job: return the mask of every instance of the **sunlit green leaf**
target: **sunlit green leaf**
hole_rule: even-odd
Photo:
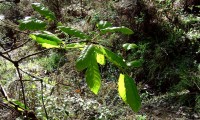
[[[100,29],[104,29],[108,27],[111,27],[112,25],[112,24],[106,21],[100,21],[97,25],[98,28]]]
[[[133,44],[129,43],[125,43],[124,45],[123,43],[123,47],[125,50],[136,49],[138,46],[137,45],[132,43]]]
[[[123,34],[129,34],[127,35],[132,34],[133,34],[133,31],[130,29],[126,27],[122,26],[123,27],[108,27],[104,29],[101,29],[102,34],[103,33],[112,32],[121,32]]]
[[[121,74],[120,74],[118,82],[118,91],[120,96],[123,100],[125,103],[129,104],[129,105],[132,109],[133,111],[138,112],[141,106],[141,103],[140,96],[139,96],[137,88],[133,79],[127,75]]]
[[[103,54],[97,53],[96,54],[96,59],[99,64],[104,65],[105,65],[106,61],[105,63],[105,56]]]
[[[86,45],[83,50],[82,50],[80,55],[76,62],[76,68],[80,71],[81,71],[87,68],[88,67],[91,60],[90,59],[93,53],[94,53],[94,48],[96,48],[92,45]]]
[[[53,34],[49,32],[45,32],[44,30],[44,33],[34,33],[30,35],[30,39],[31,38],[36,41],[36,42],[40,44],[44,47],[49,48],[59,48],[62,43],[62,40],[61,40],[56,36]]]
[[[136,67],[141,67],[144,61],[142,60],[144,59],[138,59],[140,60],[135,60],[127,63],[127,66]]]
[[[32,6],[34,10],[38,12],[43,16],[46,16],[44,17],[51,20],[55,20],[56,18],[53,12],[48,9],[49,8],[43,7],[45,6],[40,3],[32,3]]]
[[[98,94],[99,88],[100,90],[101,82],[101,78],[99,68],[96,60],[96,56],[94,52],[90,55],[90,58],[89,65],[86,72],[86,81],[88,86],[93,93]]]
[[[37,19],[35,18],[27,17],[24,19],[19,21],[20,25],[19,23],[19,29],[22,30],[44,30],[46,26],[46,23],[43,21]]]
[[[84,49],[82,51],[79,57],[76,62],[76,67],[79,71],[83,70],[87,68],[85,76],[86,76],[86,81],[88,86],[93,93],[97,94],[100,88],[101,84],[101,78],[97,62],[96,57],[95,46],[93,45],[86,45]]]
[[[119,67],[127,68],[125,67],[127,67],[126,64],[121,55],[118,55],[114,53],[108,49],[102,46],[100,50],[101,50],[102,54],[104,54],[107,59],[112,63],[118,66]]]
[[[82,32],[78,30],[74,29],[70,27],[60,26],[58,26],[58,30],[59,29],[64,32],[72,36],[82,39],[89,39],[89,36]]]
[[[48,43],[44,43],[40,44],[43,46],[41,47],[48,48],[60,48],[60,46],[58,45],[54,45],[49,42]]]

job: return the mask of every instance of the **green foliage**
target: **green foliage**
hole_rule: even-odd
[[[55,20],[56,18],[54,14],[54,13],[49,10],[47,9],[49,8],[47,8],[43,5],[39,3],[32,3],[32,7],[33,7],[35,11],[39,12],[43,17],[44,15],[46,19],[51,20]]]
[[[65,44],[64,46],[64,49],[67,49],[65,50],[70,49],[74,48],[75,49],[80,48],[84,48],[85,44],[86,43],[73,43],[69,44]]]
[[[31,38],[40,44],[44,47],[49,48],[59,48],[62,42],[57,36],[49,32],[45,31],[42,32],[44,33],[34,33],[30,34],[30,38]]]
[[[24,111],[21,109],[22,107],[25,111],[25,105],[21,102],[17,100],[13,99],[9,100],[20,107],[20,108],[17,108],[21,110],[19,111]],[[26,108],[26,110],[29,110],[29,108]]]
[[[101,29],[105,29],[105,28],[113,26],[112,25],[112,24],[106,21],[101,21],[96,25],[101,31]]]
[[[92,45],[88,46],[87,44],[84,49],[82,51],[79,57],[76,62],[76,68],[80,71],[81,71],[87,68],[90,63],[89,63],[93,53],[94,53],[94,46]]]
[[[65,33],[66,33],[75,37],[82,39],[89,39],[89,36],[88,36],[82,32],[78,30],[74,29],[70,27],[60,26],[58,26],[58,30],[59,29]]]
[[[126,50],[136,49],[138,46],[136,44],[126,43],[124,45],[123,43],[123,48]]]
[[[123,34],[127,34],[128,35],[133,34],[133,31],[130,29],[126,27],[122,26],[123,27],[107,27],[103,29],[101,29],[101,32],[104,34],[110,32],[112,33],[119,32]]]
[[[143,59],[144,61],[143,66],[140,68],[134,69],[134,73],[136,77],[136,80],[141,80],[146,84],[150,85],[154,92],[163,93],[170,92],[168,91],[178,92],[186,90],[190,91],[190,96],[192,101],[195,105],[193,94],[198,95],[199,91],[199,72],[197,71],[197,67],[199,63],[199,54],[198,50],[200,45],[198,41],[199,39],[199,20],[198,15],[192,14],[185,14],[178,6],[174,7],[174,3],[178,2],[181,6],[181,1],[175,1],[169,0],[165,1],[161,1],[148,10],[152,11],[144,13],[143,21],[137,25],[139,26],[144,24],[149,25],[139,28],[138,35],[135,35],[134,38],[142,39],[137,43],[138,47],[136,52],[131,50],[127,52],[128,54],[128,61],[134,60],[133,64],[139,65],[136,59]],[[183,101],[188,101],[188,98],[183,98],[179,104],[185,102]],[[162,15],[162,18],[167,17],[169,21],[163,20],[159,21]],[[155,24],[147,21],[154,21],[158,20]],[[144,6],[145,9],[149,7],[147,3],[147,7]],[[154,12],[159,10],[163,12]],[[142,46],[142,45],[144,45],[144,52]],[[140,54],[143,57],[139,57]],[[151,3],[154,4],[153,0]],[[140,17],[142,15],[137,15]]]
[[[139,110],[141,104],[136,85],[135,80],[141,82],[141,96],[145,100],[153,95],[150,90],[158,92],[165,92],[169,90],[176,91],[190,91],[195,97],[191,97],[190,93],[180,101],[188,101],[189,104],[196,105],[198,109],[200,105],[199,88],[200,84],[199,79],[199,70],[196,69],[199,65],[199,32],[198,28],[199,18],[195,15],[186,16],[174,11],[179,5],[179,0],[175,1],[169,0],[157,0],[155,1],[139,1],[137,4],[144,7],[136,7],[136,12],[133,13],[134,18],[131,18],[131,21],[127,20],[127,24],[134,27],[136,35],[130,36],[127,44],[125,36],[121,37],[119,33],[130,35],[134,32],[130,29],[125,27],[115,27],[110,23],[106,21],[99,21],[104,19],[108,20],[113,16],[113,23],[118,24],[125,24],[115,20],[117,14],[110,14],[107,8],[105,16],[101,15],[98,11],[91,15],[86,24],[82,23],[82,18],[72,22],[72,24],[84,25],[84,31],[88,31],[87,33],[70,27],[71,18],[59,19],[65,22],[57,24],[57,29],[54,23],[59,22],[55,17],[54,13],[50,11],[40,3],[36,3],[32,4],[33,9],[49,20],[40,20],[34,18],[30,18],[20,21],[19,30],[39,30],[35,33],[31,33],[29,37],[35,41],[43,47],[48,48],[56,48],[69,57],[70,62],[75,62],[75,66],[78,71],[82,71],[79,77],[76,72],[69,72],[69,69],[74,68],[64,60],[65,66],[61,67],[59,65],[63,56],[57,53],[49,54],[45,57],[39,59],[37,63],[53,73],[38,71],[34,71],[39,67],[36,65],[28,65],[28,69],[35,67],[31,73],[40,73],[41,77],[45,74],[51,76],[43,79],[44,87],[45,91],[43,95],[39,89],[38,84],[35,78],[29,82],[24,81],[26,93],[28,105],[32,104],[32,99],[38,100],[37,105],[33,103],[34,108],[38,114],[39,119],[45,119],[44,108],[39,104],[44,94],[45,105],[49,115],[49,119],[67,119],[71,116],[75,116],[82,117],[77,109],[83,108],[84,112],[92,111],[100,119],[110,119],[117,114],[124,112],[122,108],[118,109],[121,102],[116,102],[119,98],[113,99],[102,90],[99,96],[107,100],[101,101],[90,106],[84,104],[88,104],[88,98],[85,100],[81,99],[87,90],[82,86],[82,80],[85,80],[89,89],[95,94],[99,93],[100,88],[107,90],[106,86],[112,89],[114,86],[108,85],[107,80],[117,80],[118,74],[120,73],[118,80],[118,91],[121,98],[126,103],[135,111]],[[7,86],[7,82],[16,80],[16,78],[13,79],[14,74],[8,74],[10,64],[5,64],[0,61],[1,71],[0,82]],[[69,8],[61,8],[51,2],[49,7],[57,13],[63,14]],[[66,98],[65,94],[69,95],[69,90],[76,94],[80,94],[80,98],[74,97],[70,97],[71,102]],[[112,113],[106,108],[98,106],[99,103],[105,105],[111,106],[111,109],[118,106]],[[108,5],[112,9],[112,13],[116,12],[114,6],[105,0],[104,5]],[[136,115],[136,119],[140,120],[147,119],[145,115]],[[44,31],[47,28],[52,28],[47,26],[48,22],[53,26],[52,32]],[[23,79],[26,80],[32,79],[29,77],[23,73]],[[79,106],[70,103],[74,101],[80,103]],[[90,29],[90,22],[97,24]],[[20,68],[24,68],[28,71],[24,65],[20,63]],[[157,3],[160,9],[154,6],[154,3]],[[122,21],[127,18],[123,14]],[[80,78],[85,73],[85,79]],[[16,81],[13,86],[19,86]],[[66,93],[60,94],[60,89]],[[29,91],[35,92],[29,96]],[[129,14],[126,10],[121,13]],[[15,73],[14,66],[11,73]],[[110,94],[117,94],[116,90]],[[35,84],[27,85],[34,81]],[[120,37],[119,42],[115,39]],[[73,59],[79,55],[77,60]],[[174,7],[174,2],[178,6]],[[76,14],[76,10],[71,12]],[[70,19],[68,22],[64,19]],[[51,23],[50,20],[56,20]],[[15,103],[21,106],[21,103]],[[137,44],[132,43],[134,40]],[[123,56],[120,55],[121,50]],[[63,0],[58,0],[59,3]],[[102,10],[103,14],[106,11]],[[11,54],[11,57],[16,57]],[[150,7],[147,5],[151,3]],[[137,79],[131,79],[135,77]],[[35,91],[32,89],[38,89]],[[104,83],[106,80],[106,85]],[[89,115],[93,117],[90,113]]]
[[[90,58],[89,62],[90,60],[88,67],[86,71],[86,80],[87,84],[93,93],[97,94],[100,88],[101,84],[101,78],[99,68],[96,60],[96,56],[95,52],[94,52],[90,54]]]
[[[105,56],[102,54],[97,52],[96,54],[96,58],[97,62],[101,65],[105,65],[106,63]]]
[[[35,18],[25,18],[24,20],[20,20],[19,22],[20,24],[19,25],[19,29],[22,30],[45,30],[46,24],[44,21],[39,20]]]
[[[101,54],[104,54],[107,59],[112,63],[119,67],[120,68],[126,68],[127,67],[125,62],[123,58],[121,58],[123,57],[114,53],[108,49],[102,46],[98,49],[103,53]]]
[[[136,112],[138,112],[140,108],[141,104],[140,101],[140,97],[138,93],[137,88],[135,84],[133,79],[127,75],[126,74],[124,75],[125,74],[120,74],[118,82],[118,88],[119,94],[123,100],[124,101],[128,104],[129,104],[132,109]]]
[[[128,28],[123,26],[121,27],[111,27],[110,23],[106,21],[100,21],[96,26],[100,29],[100,33],[98,30],[97,32],[93,31],[94,34],[90,36],[78,30],[68,27],[58,25],[58,29],[67,34],[71,36],[73,36],[80,39],[86,39],[86,41],[82,41],[73,43],[69,43],[69,44],[64,42],[55,35],[47,31],[42,31],[42,33],[34,33],[30,34],[30,38],[31,38],[41,45],[46,48],[59,48],[63,49],[72,48],[84,47],[79,56],[76,62],[76,66],[77,70],[82,71],[86,69],[85,77],[88,86],[93,93],[96,94],[98,93],[101,85],[101,77],[99,69],[98,63],[101,65],[105,65],[105,57],[107,58],[109,62],[113,63],[115,65],[123,72],[125,72],[127,67],[125,60],[120,55],[116,54],[105,47],[99,43],[96,43],[96,39],[101,39],[101,33],[105,33],[110,32],[112,33],[119,32],[123,34],[127,34],[128,35],[133,34],[132,30]],[[138,94],[137,88],[132,78],[127,75],[120,74],[119,83],[118,81],[119,89],[119,93],[122,98],[125,102],[129,104],[134,111],[138,111],[140,107],[141,101],[140,103],[140,98]],[[48,19],[54,20],[55,18],[54,14],[42,5],[38,3],[33,3],[32,5],[35,10]],[[26,24],[26,28],[30,29],[30,25],[34,26],[34,23],[37,27],[38,23],[34,22],[30,23],[32,24]],[[133,44],[129,44],[126,49],[128,50],[136,47],[137,46]],[[19,26],[23,28],[22,24]],[[135,66],[139,64],[140,63],[135,64],[134,63]]]
[[[135,60],[127,63],[127,66],[136,67],[141,67],[143,63],[144,60],[142,59],[138,59],[140,60]]]

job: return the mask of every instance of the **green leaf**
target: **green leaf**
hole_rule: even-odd
[[[39,3],[32,3],[32,6],[34,10],[38,12],[43,16],[45,16],[46,19],[55,20],[56,18],[53,12],[48,9],[49,8],[43,7],[45,6]]]
[[[37,19],[35,18],[27,17],[23,20],[21,20],[19,21],[20,25],[19,23],[19,29],[22,30],[44,30],[46,26],[46,23],[43,21]]]
[[[135,60],[127,63],[127,66],[136,67],[141,67],[144,61],[143,59],[138,59],[140,60]]]
[[[100,29],[104,29],[108,27],[111,27],[112,25],[112,24],[106,21],[100,21],[96,26]]]
[[[58,26],[58,30],[59,29],[64,32],[72,36],[82,39],[89,39],[89,36],[78,30],[68,27],[62,26]]]
[[[70,43],[72,44],[67,44],[63,47],[66,49],[69,49],[74,48],[72,49],[77,48],[84,48],[85,44],[86,43]]]
[[[121,74],[120,74],[118,82],[118,91],[120,96],[123,100],[125,103],[129,104],[129,105],[132,109],[134,112],[138,112],[141,106],[141,103],[140,96],[139,96],[137,88],[133,79],[127,75]]]
[[[123,47],[125,50],[136,49],[138,46],[135,44],[125,43],[124,45],[123,43]]]
[[[30,38],[31,38],[37,42],[38,43],[42,45],[43,47],[48,48],[59,48],[62,43],[62,39],[61,41],[58,37],[51,33],[46,31],[43,32],[45,33],[36,33],[30,34]]]
[[[128,34],[133,34],[133,31],[130,29],[126,27],[122,26],[123,27],[108,27],[104,29],[101,29],[101,31],[103,34],[109,32],[121,32],[122,34],[126,34],[130,35]]]
[[[105,63],[105,56],[103,54],[97,53],[96,54],[96,59],[99,64],[104,65],[105,65],[106,61]]]
[[[93,53],[94,53],[94,48],[96,48],[92,45],[86,45],[82,51],[79,57],[76,62],[76,66],[77,70],[81,71],[85,69],[89,66],[91,60],[90,60]]]
[[[86,81],[88,86],[93,93],[98,94],[99,88],[100,90],[101,82],[101,78],[99,68],[96,60],[96,56],[94,52],[90,55],[89,65],[86,72]]]
[[[13,99],[9,100],[11,101],[20,107],[20,108],[18,108],[18,110],[23,111],[22,109],[19,109],[22,108],[25,110],[25,105],[21,102],[17,100]],[[28,107],[27,110],[29,109]]]
[[[79,71],[83,70],[87,68],[85,76],[86,76],[86,81],[88,86],[93,93],[97,94],[100,88],[101,84],[101,78],[98,66],[96,59],[96,57],[95,46],[93,45],[86,45],[84,49],[82,50],[81,54],[77,60],[76,63],[76,67]]]
[[[105,56],[109,61],[117,66],[122,68],[126,68],[127,67],[126,64],[123,59],[121,55],[118,55],[114,53],[108,49],[102,46],[101,45],[101,49],[100,49],[103,55],[104,53]]]

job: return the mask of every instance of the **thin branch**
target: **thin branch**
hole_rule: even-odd
[[[41,81],[42,80],[44,79],[42,78],[40,78],[28,72],[23,70],[20,68],[19,69],[19,70],[31,77]]]
[[[3,45],[3,44],[0,43],[0,48],[1,46],[3,50],[6,51],[6,50]],[[7,55],[10,59],[12,57],[7,53]]]
[[[25,42],[18,46],[14,48],[12,48],[6,51],[2,52],[2,54],[6,54],[10,52],[23,46],[30,41],[29,39],[25,41]]]
[[[0,52],[0,56],[7,60],[15,65],[17,64],[17,61],[14,61],[10,58],[2,54],[2,52]]]
[[[15,67],[17,71],[19,78],[20,84],[21,84],[23,99],[25,107],[25,110],[27,106],[25,98],[25,94],[24,87],[22,79],[22,76],[19,70],[19,62],[18,61],[14,61],[6,56],[4,55],[0,52],[0,56],[14,64]]]
[[[16,108],[20,108],[24,110],[24,109],[20,107],[20,106],[16,104],[11,101],[10,100],[10,99],[7,94],[3,87],[2,87],[0,83],[0,90],[2,94],[6,101],[8,101],[9,104],[14,105],[15,109],[15,110],[19,110]],[[10,107],[12,107],[11,105]],[[7,103],[7,105],[8,105],[8,104]]]
[[[49,50],[50,49],[44,49],[44,50],[31,54],[19,59],[17,62],[20,62],[25,59],[32,56],[42,53]]]
[[[9,98],[7,94],[1,84],[0,85],[0,90],[3,96],[6,100],[9,100]]]
[[[20,70],[21,71],[26,74],[32,77],[32,78],[39,79],[34,81],[40,81],[41,83],[41,87],[42,101],[42,105],[45,112],[45,113],[47,120],[48,120],[48,116],[46,108],[44,102],[43,88],[43,79],[31,74],[31,73],[25,71],[19,68]]]
[[[27,79],[24,80],[23,78],[23,82],[37,82],[35,81],[40,82],[42,80],[25,80]],[[18,81],[20,80],[16,80],[14,81]]]
[[[27,106],[27,105],[25,97],[25,93],[24,86],[21,73],[20,74],[19,62],[20,62],[25,59],[32,56],[36,55],[45,51],[49,50],[50,49],[45,49],[41,51],[30,55],[28,55],[22,58],[17,61],[14,61],[6,56],[1,53],[3,52],[0,52],[0,56],[14,64],[15,67],[17,71],[19,77],[20,85],[21,83],[22,93],[23,99],[25,107],[26,110]],[[42,103],[45,110],[46,117],[48,118],[48,117],[44,103],[44,100],[42,100]],[[42,90],[42,97],[43,95],[43,89]],[[43,85],[41,86],[43,87]]]
[[[41,89],[42,99],[42,103],[45,113],[47,120],[48,120],[48,116],[46,108],[44,102],[43,89],[43,81],[41,81]]]
[[[20,83],[21,85],[23,98],[24,103],[25,107],[25,109],[27,109],[27,105],[25,97],[25,93],[24,86],[21,73],[20,72],[18,63],[17,61],[17,65],[14,66],[16,67],[19,78]]]
[[[81,13],[82,18],[83,16],[83,1],[81,0],[80,1]]]

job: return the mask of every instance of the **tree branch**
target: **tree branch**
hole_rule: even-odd
[[[44,50],[31,54],[19,59],[17,62],[20,62],[25,59],[32,56],[42,53],[49,50],[50,49],[44,49]]]
[[[30,41],[29,39],[25,41],[25,42],[18,46],[14,48],[12,48],[3,52],[2,53],[2,54],[6,54],[10,52],[23,46]]]
[[[0,56],[9,61],[12,63],[13,63],[13,64],[15,67],[16,68],[19,79],[21,86],[22,90],[22,94],[25,107],[26,110],[27,106],[25,98],[25,94],[24,87],[22,79],[22,76],[19,70],[19,62],[18,61],[14,61],[10,58],[8,58],[8,57],[4,55],[0,52]]]
[[[45,113],[47,120],[48,120],[48,116],[46,108],[44,102],[43,88],[43,79],[31,74],[32,73],[29,73],[19,68],[20,70],[21,71],[26,74],[32,77],[32,78],[39,79],[36,81],[40,81],[41,83],[41,87],[42,101],[42,105],[45,112]]]
[[[0,56],[7,60],[15,65],[16,63],[17,65],[17,61],[14,61],[10,58],[2,54],[4,53],[0,52]]]

